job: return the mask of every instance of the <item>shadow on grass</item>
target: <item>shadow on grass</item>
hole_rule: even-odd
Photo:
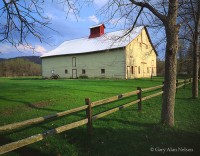
[[[44,110],[54,112],[60,112],[64,110],[59,110],[47,108],[44,107],[49,104],[42,105],[41,107],[39,106],[37,106],[29,102],[20,100],[14,100],[2,97],[1,95],[0,98],[0,99],[5,101],[12,102],[16,102],[26,105],[24,106],[29,106],[27,107],[39,110]]]
[[[81,151],[83,155],[97,155],[108,156],[112,155],[117,156],[117,155],[121,156],[126,155],[155,155],[164,154],[160,151],[152,152],[149,150],[152,148],[155,150],[164,149],[168,149],[165,154],[170,155],[172,154],[177,155],[198,155],[200,151],[199,147],[200,143],[199,144],[200,134],[192,133],[184,131],[163,127],[159,125],[155,124],[144,123],[134,122],[125,122],[122,120],[116,120],[124,124],[124,128],[114,129],[116,128],[94,128],[94,134],[89,144],[83,141],[88,139],[88,137],[84,136],[74,142],[74,144],[82,149]],[[78,130],[69,132],[69,136],[77,136]],[[127,124],[136,127],[133,129],[126,128]],[[186,149],[193,150],[193,152],[183,151]],[[86,153],[85,149],[89,150]],[[173,149],[179,151],[172,151]],[[110,121],[105,121],[108,122]]]
[[[16,78],[10,78],[10,80],[46,80],[43,78],[39,78],[38,76],[38,78],[24,77],[18,77]]]
[[[14,153],[19,155],[22,156],[48,156],[49,154],[44,153],[39,149],[35,149],[29,146],[25,146],[27,147],[23,147],[15,150],[9,153],[6,154],[8,155],[12,155],[12,152],[14,155]],[[2,136],[0,137],[1,143],[2,145],[10,142],[10,143],[14,141],[10,139]]]
[[[115,122],[119,126],[109,126],[103,127],[101,123],[100,123],[101,127],[99,129],[99,123],[94,122],[93,136],[89,140],[85,127],[81,127],[74,129],[68,131],[50,138],[50,139],[40,142],[40,145],[37,145],[37,149],[34,149],[29,146],[27,146],[13,152],[19,153],[21,155],[32,155],[30,154],[44,155],[48,152],[48,155],[58,155],[58,153],[61,155],[80,155],[115,156],[130,156],[135,155],[139,156],[148,155],[159,155],[164,153],[159,150],[166,149],[165,154],[170,155],[199,155],[200,150],[199,147],[200,133],[195,133],[189,132],[173,128],[164,127],[158,124],[152,123],[143,123],[134,121],[124,121],[123,119],[111,120],[107,119],[103,119],[98,122]],[[48,140],[50,145],[48,150],[43,153],[39,150]],[[149,151],[153,149],[153,152]]]
[[[80,87],[75,87],[76,83],[75,82],[71,84],[70,84],[67,86],[59,85],[59,83],[56,83],[54,87],[54,88],[58,90],[60,89],[64,89],[68,91],[78,91],[91,93],[104,94],[109,94],[107,95],[111,96],[124,93],[124,92],[119,93],[107,91],[99,91],[88,89],[80,89]],[[109,81],[110,80],[115,80],[113,79],[109,79],[106,81],[98,83],[97,79],[87,79],[87,83],[88,88],[90,88],[90,86],[102,86],[102,84],[106,86],[107,87],[112,87],[116,85],[117,84],[111,85],[111,83]],[[147,82],[151,82],[152,84],[152,80],[150,79],[136,79],[133,81],[134,85],[130,85],[133,86],[134,86],[139,82],[138,86],[140,86],[143,88],[147,88],[147,87],[143,87],[145,85],[149,83]],[[31,79],[31,78],[18,78],[12,80],[41,80],[43,79],[35,78]],[[44,87],[42,84],[39,88],[40,90],[45,89],[51,89],[52,87],[53,86],[48,87]],[[52,82],[56,81],[57,82],[61,82],[61,83],[66,80],[64,79],[59,79],[61,80],[50,80],[47,82]],[[120,85],[120,83],[118,83],[117,86],[120,87],[124,88],[126,87],[130,87],[130,86],[124,85]],[[132,91],[138,90],[137,89],[137,87],[134,87]],[[73,81],[78,81],[82,82],[82,80],[78,79],[80,80],[72,80]],[[148,87],[152,87],[157,85],[150,85]],[[156,82],[161,80],[155,79],[155,83]],[[84,81],[82,85],[85,85]],[[90,84],[88,81],[92,81],[91,82]],[[91,83],[93,82],[94,80],[94,83]],[[69,79],[65,79],[67,80]],[[71,82],[71,78],[70,80]],[[124,81],[126,81],[125,79]],[[145,84],[144,82],[145,80]]]
[[[195,103],[199,103],[200,99],[200,98],[195,99],[191,97],[193,95],[189,96],[186,94],[184,95],[186,96],[178,95],[176,96],[176,100],[179,101],[183,101],[184,102],[185,100],[185,103],[189,103],[187,102],[192,103],[194,102]]]
[[[189,101],[195,101],[198,100],[191,97],[176,97],[176,100],[180,100]]]

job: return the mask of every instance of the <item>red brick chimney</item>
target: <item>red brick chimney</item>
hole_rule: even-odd
[[[98,37],[104,34],[105,25],[104,24],[100,24],[95,26],[90,27],[90,34],[89,38],[93,38]]]

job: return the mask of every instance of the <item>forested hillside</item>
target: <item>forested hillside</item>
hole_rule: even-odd
[[[12,59],[0,61],[0,75],[1,77],[5,77],[24,76],[37,76],[41,75],[41,65],[35,63],[23,58],[14,58],[16,59]]]
[[[0,62],[6,60],[4,58],[0,58]]]
[[[28,60],[37,64],[41,64],[41,60],[39,56],[22,56],[20,57],[16,57],[18,58],[22,58]]]
[[[15,59],[18,58],[20,58],[28,60],[37,64],[41,64],[41,60],[39,56],[20,56],[22,57],[9,58],[10,59],[0,58],[0,63],[2,61]]]

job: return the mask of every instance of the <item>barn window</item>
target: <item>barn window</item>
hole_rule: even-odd
[[[68,70],[66,68],[65,70],[65,74],[68,74]]]
[[[135,67],[131,66],[131,74],[134,74],[134,68]]]
[[[138,66],[138,74],[140,74],[140,66]]]
[[[72,67],[76,67],[76,57],[72,57]]]
[[[151,63],[152,65],[153,67],[154,65],[154,61],[153,59]]]
[[[101,74],[105,74],[105,69],[101,69]]]
[[[84,69],[82,69],[82,74],[86,74],[86,70]]]

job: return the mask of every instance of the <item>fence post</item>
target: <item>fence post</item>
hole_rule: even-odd
[[[185,89],[186,83],[186,78],[184,78],[184,84],[183,88]]]
[[[176,94],[178,90],[177,86],[178,88],[178,80],[176,80]]]
[[[139,90],[139,93],[137,93],[137,96],[140,101],[138,103],[138,111],[141,111],[142,107],[142,91],[141,87],[137,87],[137,90]]]
[[[93,132],[92,123],[92,110],[90,98],[85,98],[85,104],[89,106],[88,107],[86,110],[86,116],[88,119],[87,127],[88,135],[91,136],[92,136]]]
[[[162,89],[163,93],[162,94],[162,99],[164,95],[164,81],[162,82],[163,86]]]

